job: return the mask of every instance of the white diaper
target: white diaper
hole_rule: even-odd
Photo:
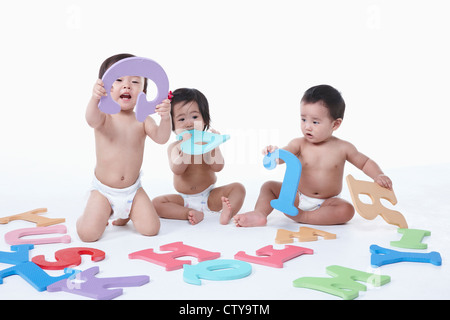
[[[99,191],[102,195],[106,197],[110,204],[113,211],[112,219],[127,219],[129,216],[133,201],[137,191],[141,186],[141,180],[142,172],[136,182],[132,186],[122,189],[112,188],[103,184],[96,178],[95,173],[93,180],[91,190],[95,190]]]
[[[214,190],[215,184],[213,184],[203,191],[197,194],[185,194],[179,193],[179,194],[184,200],[184,207],[203,212],[211,211],[208,207],[207,201],[210,193],[213,188]]]
[[[309,197],[299,192],[298,191],[299,197],[299,203],[298,208],[303,211],[313,211],[319,209],[320,207],[326,199],[320,199]],[[340,195],[333,197],[334,198],[338,198],[339,196]]]

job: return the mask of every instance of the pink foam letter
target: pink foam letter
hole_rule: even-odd
[[[22,237],[30,235],[50,234],[55,233],[66,233],[67,229],[65,225],[56,225],[54,226],[43,227],[25,228],[19,229],[11,231],[5,234],[4,238],[7,243],[11,245],[29,244],[33,244],[35,245],[39,244],[62,243],[71,243],[71,238],[68,234],[60,237],[45,238],[29,239],[19,239]]]
[[[140,259],[148,261],[165,267],[166,271],[170,271],[177,270],[182,268],[184,264],[191,264],[191,260],[177,260],[176,258],[187,256],[192,256],[197,258],[200,262],[208,260],[212,260],[220,257],[220,252],[212,252],[204,250],[194,247],[182,244],[184,242],[175,242],[173,243],[164,245],[160,247],[160,251],[172,251],[167,253],[155,253],[152,249],[148,249],[139,251],[129,254],[129,259]]]
[[[236,259],[253,263],[260,264],[272,267],[279,268],[283,268],[283,263],[294,258],[299,256],[303,254],[313,254],[313,250],[311,249],[296,246],[286,245],[285,248],[280,250],[274,249],[271,244],[256,251],[257,256],[252,256],[248,255],[243,251],[238,252],[234,257]]]

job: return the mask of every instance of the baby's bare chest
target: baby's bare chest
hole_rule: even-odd
[[[344,152],[338,148],[333,148],[317,147],[313,146],[313,147],[304,148],[299,158],[302,164],[303,170],[335,170],[343,167],[346,161],[346,157]]]
[[[125,149],[134,148],[139,148],[143,146],[145,141],[145,133],[143,127],[138,125],[132,124],[128,125],[124,124],[111,123],[110,125],[105,127],[104,130],[99,131],[97,135],[97,143],[109,148],[121,148]]]

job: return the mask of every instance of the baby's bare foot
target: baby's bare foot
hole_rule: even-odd
[[[238,227],[248,227],[265,226],[267,222],[267,218],[265,214],[255,211],[251,211],[253,212],[249,212],[242,214],[236,215],[234,218],[235,225]]]
[[[112,225],[119,226],[123,226],[127,224],[130,219],[131,218],[126,218],[128,219],[118,219],[113,221],[112,224]]]
[[[220,223],[224,225],[228,224],[232,216],[232,208],[229,199],[223,196],[221,197],[222,203],[222,211],[220,217]]]
[[[204,217],[204,216],[203,212],[195,210],[190,210],[188,213],[188,219],[191,224],[194,225],[202,221]]]

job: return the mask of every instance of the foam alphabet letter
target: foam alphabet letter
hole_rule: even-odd
[[[276,236],[275,241],[277,244],[283,244],[292,243],[294,242],[293,238],[300,238],[300,236],[299,232],[292,231],[284,229],[278,229],[277,232]]]
[[[211,260],[220,257],[220,252],[212,252],[193,247],[183,244],[183,242],[175,242],[170,244],[164,245],[160,247],[160,251],[172,251],[167,253],[155,253],[152,249],[148,249],[139,251],[129,254],[129,259],[140,259],[148,261],[165,267],[167,271],[177,270],[182,268],[184,264],[191,264],[191,260],[177,260],[176,258],[187,256],[192,256],[196,257],[200,261]]]
[[[286,164],[286,170],[278,199],[273,199],[270,203],[272,207],[288,215],[293,216],[298,215],[298,210],[294,205],[302,169],[302,165],[297,157],[288,151],[281,149],[277,149],[277,150],[266,155],[263,160],[264,167],[270,170],[274,169],[276,166],[276,159],[282,159]]]
[[[12,246],[10,248],[12,252],[5,252],[1,251],[0,254],[0,262],[3,263],[16,265],[21,263],[28,262],[29,260],[29,251],[34,248],[34,245],[30,244],[26,244],[22,245],[18,245]]]
[[[65,225],[56,225],[54,226],[43,227],[25,228],[19,229],[11,231],[5,234],[4,238],[7,243],[11,245],[30,244],[39,244],[62,243],[70,243],[72,238],[68,235],[57,237],[47,238],[25,239],[19,239],[22,237],[32,235],[59,233],[62,234],[67,232],[67,229]]]
[[[428,253],[402,252],[388,249],[374,245],[370,245],[371,259],[371,265],[374,267],[379,267],[386,264],[390,264],[400,262],[415,262],[430,263],[437,266],[440,266],[442,262],[441,255],[435,251]]]
[[[183,140],[183,136],[188,133],[192,135],[190,139],[183,142],[180,147],[182,152],[189,154],[195,155],[208,153],[216,148],[221,144],[230,139],[230,136],[227,134],[222,135],[206,131],[192,130],[187,130],[177,135],[177,140]]]
[[[47,208],[39,208],[19,214],[14,215],[0,218],[0,224],[6,224],[11,221],[16,220],[23,220],[36,223],[36,227],[42,227],[60,223],[65,222],[65,218],[49,218],[37,215],[39,213],[43,213],[47,212]]]
[[[169,90],[169,83],[168,78],[163,68],[157,63],[150,59],[139,57],[129,57],[121,60],[112,65],[105,73],[102,79],[108,95],[101,98],[98,107],[102,111],[109,114],[114,114],[121,111],[120,105],[112,99],[110,92],[111,87],[116,80],[124,76],[141,76],[152,80],[156,85],[158,90],[157,95],[153,101],[146,101],[146,94],[142,91],[138,96],[136,106],[136,119],[142,123],[148,115],[155,113],[156,106],[164,100],[168,96]]]
[[[91,255],[91,261],[102,261],[105,257],[105,252],[94,248],[80,247],[75,247],[73,248],[68,248],[59,250],[55,252],[55,256],[56,262],[46,261],[44,255],[39,255],[32,258],[32,262],[33,262],[43,269],[54,270],[59,270],[64,269],[68,267],[81,265],[82,260],[80,255]]]
[[[0,252],[0,262],[11,264],[14,264],[14,266],[6,269],[0,270],[0,284],[3,284],[3,278],[13,275],[19,275],[37,290],[40,291],[44,291],[52,283],[68,278],[78,272],[77,270],[66,270],[64,275],[56,277],[50,276],[35,264],[29,261],[29,251],[35,247],[29,244],[23,245],[11,246],[11,250],[16,253]]]
[[[252,268],[249,263],[242,261],[227,259],[217,259],[202,262],[192,266],[190,265],[184,265],[183,270],[184,268],[183,278],[185,282],[196,285],[201,285],[201,279],[212,280],[231,280],[244,278],[251,274]]]
[[[299,278],[293,281],[294,287],[307,288],[320,291],[341,297],[346,300],[352,300],[359,296],[359,291],[366,291],[367,287],[364,285],[355,281],[362,281],[378,287],[390,282],[390,276],[384,275],[377,275],[335,265],[326,268],[326,273],[332,276],[332,278],[310,277],[305,277]]]
[[[381,200],[382,198],[387,200],[394,205],[398,202],[393,191],[382,187],[376,183],[367,181],[357,180],[349,174],[346,179],[353,203],[357,212],[364,218],[369,220],[373,220],[379,215],[389,224],[397,225],[400,228],[408,228],[408,225],[404,217],[400,212],[389,209],[382,205]],[[372,204],[363,203],[359,198],[358,194],[363,194],[368,196],[372,199]]]
[[[54,283],[46,288],[50,292],[63,291],[88,297],[100,300],[108,300],[116,297],[122,295],[123,291],[122,287],[132,287],[141,286],[149,282],[150,278],[147,275],[122,277],[104,278],[98,278],[95,276],[99,271],[99,267],[95,266],[84,271],[76,275],[82,282],[73,283],[73,279],[65,280]],[[107,289],[109,288],[116,288],[114,289]]]
[[[390,245],[395,247],[413,249],[427,249],[427,244],[422,243],[423,238],[426,236],[430,236],[431,232],[426,230],[412,229],[407,229],[399,228],[396,232],[403,234],[403,235],[400,241],[390,241]]]
[[[222,135],[209,132],[205,131],[193,130],[187,130],[189,131],[184,131],[176,136],[177,140],[183,140],[183,135],[188,134],[192,135],[190,139],[183,142],[180,147],[183,152],[187,154],[195,155],[204,154],[209,152],[216,148],[216,147],[230,139],[230,135]]]
[[[283,268],[283,263],[294,258],[304,254],[313,254],[313,250],[311,249],[295,246],[286,245],[284,249],[279,250],[275,249],[274,250],[271,244],[256,251],[257,256],[251,256],[242,251],[238,252],[234,257],[236,259],[277,268]]]
[[[320,230],[312,228],[306,227],[300,227],[299,232],[296,232],[283,229],[278,229],[276,237],[275,242],[279,244],[293,243],[293,238],[298,238],[298,242],[303,242],[314,241],[318,240],[318,236],[322,236],[325,240],[336,239],[336,234],[330,233]]]

